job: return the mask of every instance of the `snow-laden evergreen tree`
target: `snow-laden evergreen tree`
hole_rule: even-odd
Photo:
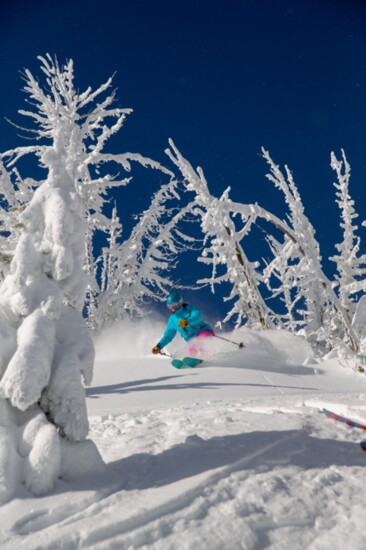
[[[37,144],[8,150],[0,156],[7,169],[1,173],[3,180],[9,185],[8,175],[16,173],[14,166],[25,155],[33,155],[46,176],[42,179],[25,179],[28,195],[21,212],[16,212],[18,225],[21,229],[21,235],[15,247],[9,271],[0,289],[0,332],[1,338],[0,363],[0,397],[7,399],[17,411],[41,410],[49,422],[46,436],[38,439],[38,449],[34,454],[34,462],[30,469],[40,468],[38,479],[43,475],[39,454],[57,456],[55,430],[72,442],[83,440],[89,431],[83,382],[88,385],[92,378],[94,355],[93,343],[82,314],[88,280],[85,270],[87,250],[92,248],[93,232],[97,229],[107,230],[116,220],[110,221],[103,211],[106,188],[126,184],[129,180],[111,175],[104,170],[106,163],[115,163],[129,172],[131,160],[160,169],[159,164],[136,154],[129,153],[114,155],[103,152],[109,137],[120,129],[129,110],[113,106],[114,94],[104,96],[110,85],[111,79],[94,91],[90,88],[81,94],[75,89],[72,60],[62,67],[48,55],[40,60],[45,82],[41,83],[27,69],[24,74],[25,90],[32,109],[19,112],[35,121],[35,128],[30,130]],[[50,476],[58,476],[61,467],[55,460]],[[7,196],[10,206],[11,192],[8,185]],[[54,481],[47,476],[47,488]],[[86,235],[89,239],[85,246]]]
[[[213,292],[215,285],[225,282],[231,284],[231,291],[226,300],[235,300],[234,305],[225,317],[224,323],[236,315],[236,326],[246,321],[250,327],[258,326],[264,329],[272,327],[274,314],[268,308],[258,288],[260,281],[259,275],[256,271],[257,264],[249,261],[240,243],[250,230],[252,224],[258,215],[268,216],[263,210],[253,205],[238,205],[230,200],[228,188],[219,199],[211,195],[201,167],[195,171],[189,162],[184,158],[170,139],[170,148],[165,151],[172,161],[180,170],[185,180],[188,191],[194,192],[195,196],[191,209],[194,214],[199,217],[202,231],[205,236],[204,249],[199,261],[212,266],[212,274],[210,278],[201,279],[198,283],[205,284],[210,284]],[[234,220],[237,215],[242,224],[241,228],[237,229]]]
[[[340,209],[341,221],[340,226],[343,231],[343,237],[342,242],[336,245],[337,254],[329,258],[336,263],[337,268],[337,272],[335,276],[340,302],[349,319],[352,320],[356,307],[356,301],[355,294],[362,292],[366,293],[366,255],[360,253],[361,238],[357,235],[358,226],[354,223],[358,216],[354,207],[354,202],[350,196],[349,189],[350,174],[351,170],[346,158],[344,151],[342,149],[342,159],[338,160],[333,151],[331,154],[331,165],[337,175],[337,182],[333,183],[336,189],[336,201]]]
[[[102,240],[102,235],[108,235],[114,231],[114,221],[111,216],[109,189],[126,185],[130,182],[131,177],[121,177],[121,172],[130,172],[132,160],[143,166],[157,169],[172,178],[172,174],[159,163],[137,153],[110,154],[104,151],[105,146],[111,136],[120,130],[126,117],[133,110],[114,107],[115,92],[109,90],[112,84],[112,78],[94,91],[89,87],[84,93],[78,93],[74,86],[73,62],[69,61],[64,67],[60,67],[56,59],[47,56],[41,59],[41,69],[46,74],[45,85],[41,86],[29,71],[25,71],[26,91],[30,96],[30,102],[36,106],[39,111],[18,111],[24,115],[30,117],[36,122],[36,129],[24,129],[43,144],[27,147],[20,147],[3,153],[2,158],[10,172],[3,171],[7,178],[12,174],[13,193],[17,199],[21,190],[21,201],[27,201],[41,182],[31,178],[21,179],[18,172],[14,167],[24,155],[35,155],[39,161],[39,165],[47,170],[49,165],[43,161],[48,146],[42,142],[55,134],[59,143],[63,143],[68,173],[75,183],[75,190],[81,198],[86,220],[85,229],[85,241],[86,255],[83,268],[87,275],[88,295],[94,300],[101,295],[98,274],[100,270],[96,269],[95,262],[100,255],[95,243]],[[25,198],[24,181],[28,188],[28,194]],[[148,264],[144,268],[148,272]],[[45,90],[48,86],[50,93]],[[20,180],[21,185],[15,180]]]
[[[299,323],[303,328],[310,341],[324,342],[328,348],[333,348],[337,340],[344,341],[353,351],[357,351],[359,346],[358,341],[346,312],[336,294],[332,284],[324,273],[322,266],[319,245],[315,237],[314,228],[305,214],[303,204],[290,170],[285,165],[286,177],[272,160],[268,152],[262,149],[263,155],[270,167],[270,173],[266,176],[279,189],[283,192],[288,209],[289,224],[292,229],[292,233],[286,233],[282,247],[276,242],[275,257],[266,268],[264,274],[269,285],[272,290],[271,277],[280,282],[275,291],[276,295],[283,295],[293,322],[295,307],[299,318]]]
[[[21,112],[35,119],[37,126],[37,137],[51,143],[18,148],[4,153],[2,157],[12,159],[11,165],[25,154],[35,154],[47,174],[45,180],[33,184],[34,191],[29,203],[17,217],[22,227],[22,234],[16,246],[9,273],[0,290],[0,311],[3,326],[9,325],[15,332],[15,346],[10,355],[1,356],[3,374],[0,385],[1,395],[9,399],[14,407],[23,410],[38,403],[55,425],[71,440],[85,439],[88,429],[84,390],[80,377],[81,373],[86,383],[91,382],[94,352],[92,342],[80,312],[84,302],[86,279],[83,271],[85,242],[85,211],[77,169],[78,105],[80,98],[73,88],[72,63],[63,70],[50,60],[41,58],[41,67],[46,76],[48,91],[44,90],[29,71],[25,72],[25,90],[30,97],[35,110]],[[93,93],[89,90],[88,94],[82,94],[83,102]]]

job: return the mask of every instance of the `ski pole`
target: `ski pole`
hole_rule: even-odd
[[[225,338],[217,335],[215,333],[211,334],[215,337],[223,340],[238,346],[239,348],[240,349],[246,348],[243,342],[238,343]],[[191,329],[198,330],[200,329],[191,325],[189,325]],[[184,328],[185,332],[188,332],[185,330]]]
[[[220,339],[236,345],[241,349],[245,348],[245,346],[243,342],[238,343],[225,338],[217,335],[215,334],[213,334],[213,336]]]
[[[161,350],[160,349],[159,354],[160,354],[164,356],[170,357],[174,357],[173,356]]]

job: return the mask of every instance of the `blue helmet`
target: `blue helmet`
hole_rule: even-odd
[[[170,294],[169,294],[166,301],[168,307],[170,308],[175,307],[182,304],[183,303],[183,299],[181,295],[175,292],[174,292]]]

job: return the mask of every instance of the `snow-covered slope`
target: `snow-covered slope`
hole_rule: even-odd
[[[166,357],[152,357],[148,352],[160,333],[161,327],[141,324],[138,331],[125,325],[115,328],[98,341],[94,384],[86,391],[92,438],[106,463],[103,471],[83,474],[83,460],[69,458],[74,479],[61,480],[48,496],[33,498],[24,487],[18,487],[16,498],[0,507],[0,548],[5,549],[131,549],[135,548],[178,549],[311,549],[364,549],[363,514],[365,500],[366,456],[358,447],[364,433],[327,418],[318,411],[324,406],[366,423],[366,377],[343,367],[336,358],[318,361],[302,340],[281,332],[255,333],[243,329],[227,336],[246,345],[242,351],[223,341],[213,340],[208,360],[196,369],[175,370]],[[172,353],[185,354],[177,341]]]

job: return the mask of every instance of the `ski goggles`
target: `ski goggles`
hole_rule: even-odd
[[[174,302],[167,304],[168,309],[174,309],[181,306],[182,302]]]

